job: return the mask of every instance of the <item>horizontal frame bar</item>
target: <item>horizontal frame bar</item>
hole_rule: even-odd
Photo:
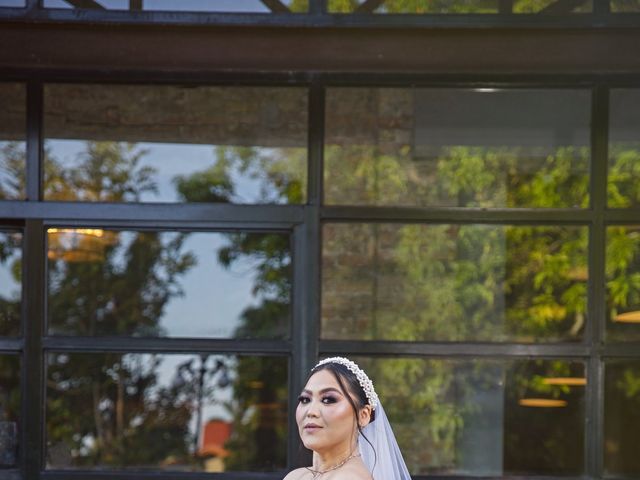
[[[146,72],[130,71],[106,71],[76,70],[72,68],[38,70],[0,67],[1,82],[26,82],[30,80],[45,83],[91,84],[114,84],[169,85],[173,84],[203,86],[276,87],[309,87],[314,82],[325,87],[355,87],[378,88],[393,87],[416,88],[484,88],[532,89],[530,88],[579,90],[601,85],[612,88],[640,88],[640,78],[635,74],[615,73],[607,74],[535,73],[492,74],[482,73],[458,73],[444,74],[440,73],[314,72],[307,71],[271,72],[258,71],[254,72],[230,71],[209,72],[203,71],[194,72],[164,71],[153,72],[153,76]]]
[[[635,207],[637,208],[623,209],[605,210],[604,216],[606,225],[619,224],[633,224],[640,225],[640,208]]]
[[[380,27],[403,28],[440,27],[475,28],[479,26],[490,28],[504,27],[559,28],[592,28],[637,27],[640,23],[640,15],[633,13],[591,13],[558,15],[530,14],[398,14],[268,13],[205,12],[163,11],[128,11],[108,10],[43,8],[31,10],[23,8],[1,8],[0,19],[12,21],[81,23],[99,22],[104,23],[135,24],[247,26],[336,27],[340,28],[357,27]]]
[[[556,223],[571,225],[589,225],[593,220],[593,211],[585,209],[535,209],[517,208],[511,209],[451,208],[373,207],[333,207],[323,207],[321,211],[321,220],[326,221],[388,222],[397,223],[413,222],[472,223],[505,223],[509,224]]]
[[[0,337],[0,353],[8,353],[19,352],[23,350],[24,344],[24,339],[20,338]]]
[[[60,202],[37,202],[5,201],[0,203],[0,217],[16,219],[39,219],[71,221],[77,220],[124,221],[150,222],[154,224],[180,224],[192,222],[219,222],[239,224],[246,222],[268,224],[293,225],[303,221],[303,205],[243,205],[221,204],[181,204],[151,203],[147,204],[137,203],[133,204]]]
[[[61,351],[91,353],[97,352],[140,353],[228,353],[266,355],[290,355],[291,342],[287,340],[250,340],[187,338],[155,338],[121,337],[51,336],[47,336],[42,339],[43,349],[47,351]]]
[[[21,480],[22,476],[19,470],[15,470],[11,469],[12,470],[0,470],[0,480]]]
[[[379,357],[387,356],[398,357],[467,357],[490,358],[526,357],[547,358],[569,358],[584,359],[592,355],[591,347],[583,344],[527,344],[507,343],[503,344],[491,343],[444,343],[426,342],[422,343],[412,342],[330,340],[319,340],[319,351],[321,355],[330,354],[369,355]]]

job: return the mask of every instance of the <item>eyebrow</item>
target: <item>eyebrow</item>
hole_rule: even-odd
[[[342,394],[342,392],[336,388],[332,387],[328,387],[321,390],[317,393],[323,394],[324,393],[331,392],[335,392],[340,394],[341,396]],[[307,389],[303,389],[302,393],[312,394],[313,392]]]

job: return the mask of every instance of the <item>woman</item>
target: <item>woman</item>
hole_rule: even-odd
[[[373,480],[410,480],[409,474],[386,416],[370,379],[354,362],[342,357],[333,357],[321,361],[313,368],[299,399],[296,416],[300,436],[304,445],[313,451],[313,464],[309,467],[300,468],[289,473],[284,480]]]

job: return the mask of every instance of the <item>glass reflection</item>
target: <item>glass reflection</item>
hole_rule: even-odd
[[[578,474],[582,472],[584,428],[584,382],[574,386],[568,379],[584,380],[585,370],[583,364],[554,360],[523,360],[505,361],[471,360],[373,359],[360,358],[356,360],[372,378],[393,428],[410,472],[416,475],[460,475],[491,476],[529,474]]]
[[[479,207],[555,207],[584,208],[588,206],[590,98],[588,92],[550,90],[444,89],[332,88],[327,93],[325,156],[325,202],[332,204]]]
[[[582,338],[586,317],[587,281],[587,227],[466,225],[330,224],[323,228],[322,313],[322,337],[332,339],[380,339],[414,341],[503,341],[508,340],[524,342],[547,341],[577,341]]]
[[[16,336],[20,334],[21,303],[22,291],[21,287],[22,271],[22,235],[18,232],[4,232],[0,231],[0,336]]]
[[[47,440],[46,459],[48,468],[143,468],[168,470],[217,472],[238,470],[267,471],[282,469],[286,466],[287,424],[287,358],[209,355],[89,354],[56,353],[48,355],[46,428]]]
[[[626,90],[612,90],[610,96],[609,164],[607,188],[608,192],[608,206],[614,208],[624,208],[640,206],[640,115],[637,108],[640,104],[640,90],[624,89]]]
[[[610,0],[610,8],[611,12],[616,13],[635,13],[640,12],[640,2],[637,0]]]
[[[20,398],[20,358],[16,355],[0,354],[0,469],[7,468],[12,468],[17,466],[18,446],[18,429],[21,405]]]
[[[0,0],[0,7],[25,7],[26,5],[26,1],[24,0]]]
[[[48,229],[48,317],[49,333],[71,335],[113,335],[242,338],[287,338],[289,333],[291,294],[291,259],[288,235],[281,234],[233,232],[223,233],[196,233],[141,231],[119,231],[94,228],[60,228]]]
[[[50,200],[100,202],[215,202],[248,203],[304,203],[306,196],[307,95],[304,88],[140,86],[112,85],[47,85],[45,89],[45,199]]]
[[[81,2],[81,6],[71,0],[44,0],[42,5],[46,8],[64,8],[69,9],[73,8],[94,9],[144,11],[176,11],[199,12],[226,12],[249,13],[291,13],[308,11],[308,0],[278,0],[278,2],[257,0],[94,0]]]
[[[640,226],[612,226],[607,229],[606,271],[607,279],[607,312],[608,316],[607,331],[607,339],[611,341],[636,341],[640,339]]]
[[[0,115],[0,200],[21,200],[26,198],[26,90],[23,84],[0,83],[0,105],[2,105],[2,111]],[[0,2],[0,6],[14,6],[12,5],[4,5]]]
[[[617,360],[607,362],[605,369],[605,432],[604,447],[605,471],[610,474],[627,475],[631,478],[640,476],[640,460],[637,447],[640,441],[640,362],[636,360]]]
[[[575,13],[586,13],[592,11],[592,0],[584,0],[570,3],[553,0],[514,0],[507,2],[496,0],[388,0],[373,1],[352,0],[328,0],[328,11],[334,13],[381,14],[478,14],[498,13],[529,14],[534,13],[560,15]]]

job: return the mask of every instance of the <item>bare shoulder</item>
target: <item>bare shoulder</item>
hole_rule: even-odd
[[[285,476],[283,480],[298,480],[304,477],[305,473],[307,473],[307,469],[303,468],[299,468],[290,472]]]

